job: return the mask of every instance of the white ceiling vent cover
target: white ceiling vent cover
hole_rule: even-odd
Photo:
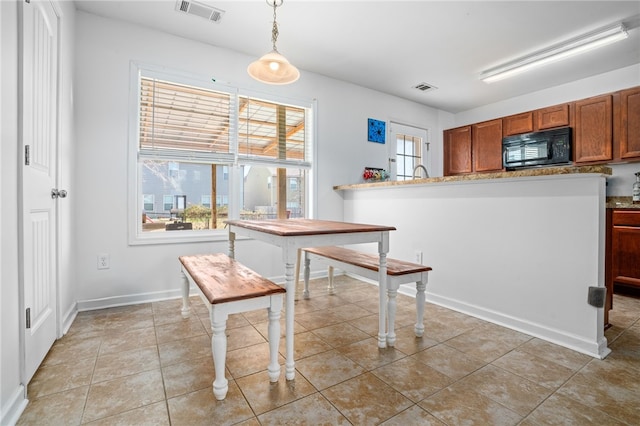
[[[197,16],[208,20],[214,22],[218,23],[221,19],[225,12],[226,11],[202,3],[191,0],[177,0],[176,5],[176,10],[187,14]]]

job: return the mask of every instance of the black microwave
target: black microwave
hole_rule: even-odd
[[[511,170],[519,168],[554,165],[568,164],[572,162],[572,154],[571,143],[572,139],[570,126],[561,128],[504,137],[502,141],[503,167],[507,170]]]

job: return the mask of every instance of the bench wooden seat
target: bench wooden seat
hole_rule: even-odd
[[[397,305],[396,300],[399,285],[416,282],[416,323],[414,329],[416,336],[421,337],[424,332],[424,315],[425,291],[428,278],[428,273],[432,268],[427,266],[390,258],[387,258],[387,328],[387,342],[388,346],[394,346],[396,338],[395,331],[395,318]],[[304,290],[303,297],[309,299],[309,267],[311,258],[317,258],[329,264],[328,290],[330,294],[335,294],[335,289],[333,283],[333,271],[334,267],[378,282],[379,260],[378,254],[371,254],[336,246],[327,246],[325,247],[305,248]]]
[[[268,309],[268,335],[270,354],[268,373],[271,382],[277,382],[280,374],[280,366],[278,362],[278,349],[280,333],[280,313],[282,309],[284,288],[261,276],[235,260],[222,253],[215,254],[180,256],[181,270],[183,278],[182,289],[183,304],[182,315],[186,319],[190,316],[189,299],[190,287],[195,287],[209,310],[212,327],[212,349],[215,372],[215,379],[213,383],[213,392],[217,400],[224,400],[228,390],[228,381],[225,376],[226,351],[227,347],[226,324],[229,314],[245,312],[263,308]]]

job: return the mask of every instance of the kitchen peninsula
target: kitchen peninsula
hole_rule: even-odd
[[[429,178],[398,182],[382,182],[335,186],[344,199],[344,221],[360,223],[395,223],[397,230],[390,237],[390,257],[411,261],[420,257],[433,268],[427,289],[428,301],[493,322],[598,358],[603,358],[610,352],[604,333],[604,310],[587,304],[589,287],[605,287],[604,273],[606,178],[612,170],[605,166],[581,166],[532,169],[516,171]]]

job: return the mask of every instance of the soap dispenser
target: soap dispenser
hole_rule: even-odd
[[[636,178],[636,181],[633,185],[632,194],[632,201],[635,205],[636,204],[640,203],[640,172],[636,172],[635,174]]]

